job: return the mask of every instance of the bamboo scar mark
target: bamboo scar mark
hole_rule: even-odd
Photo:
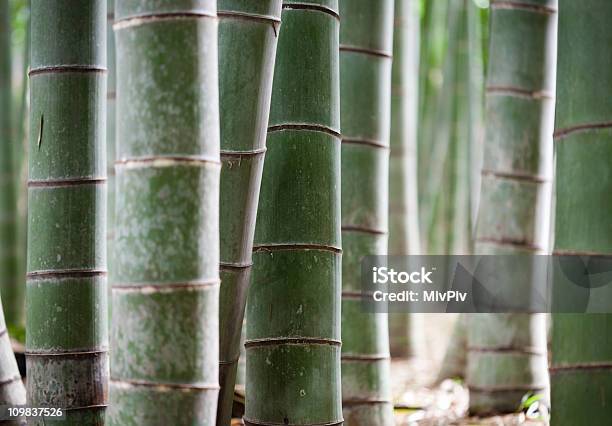
[[[44,122],[44,114],[41,114],[39,131],[37,145],[39,151],[42,143],[43,132]]]

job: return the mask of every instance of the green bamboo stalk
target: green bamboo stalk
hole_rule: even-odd
[[[556,181],[555,233],[554,250],[555,254],[598,255],[609,257],[612,253],[612,197],[612,176],[610,172],[612,165],[612,110],[609,99],[612,76],[609,55],[600,54],[612,44],[612,29],[609,25],[612,14],[612,3],[604,0],[590,0],[579,2],[561,0],[559,7],[559,44],[555,133]],[[559,426],[582,424],[601,426],[609,424],[611,416],[610,396],[612,392],[612,341],[609,337],[612,329],[612,314],[607,314],[553,314],[551,378],[552,392],[552,424]],[[598,299],[610,300],[609,289],[591,289],[590,300],[595,303]]]
[[[486,140],[482,176],[482,186],[477,231],[476,254],[535,254],[547,252],[552,160],[552,132],[554,109],[554,83],[556,48],[556,0],[522,0],[517,2],[495,1],[491,3],[491,37],[489,53],[490,57],[486,93]],[[546,394],[548,386],[546,344],[546,319],[544,314],[476,314],[468,318],[468,357],[467,380],[470,391],[470,412],[477,414],[493,412],[508,412],[516,410],[523,395],[529,391]],[[522,287],[528,289],[531,283],[527,280]]]
[[[113,258],[116,253],[114,249],[115,223],[115,161],[116,139],[116,70],[115,37],[113,29],[114,20],[115,0],[107,0],[107,65],[108,71],[106,100],[107,98],[106,109],[107,116],[106,135],[107,177],[108,178],[107,193],[107,231],[106,235],[107,243],[108,280],[110,284],[109,289],[109,297],[112,297],[112,283],[115,281],[114,276],[114,265]],[[109,307],[109,316],[111,308],[113,307]]]
[[[436,158],[434,153],[435,147],[445,140],[440,133],[448,130],[448,111],[450,103],[448,97],[442,94],[448,92],[449,78],[449,70],[452,66],[453,55],[446,53],[451,50],[447,46],[456,39],[448,35],[454,32],[450,14],[451,7],[456,3],[445,0],[428,0],[423,4],[424,13],[421,43],[420,83],[419,94],[420,103],[419,110],[418,143],[418,173],[417,178],[419,198],[419,217],[421,229],[421,247],[423,252],[430,253],[436,249],[430,249],[429,233],[429,225],[432,221],[436,192],[432,193],[430,180],[432,175],[437,175],[428,172],[432,167],[440,168],[442,155]]]
[[[478,10],[471,1],[454,1],[448,5],[448,47],[444,67],[442,91],[435,94],[438,108],[435,121],[431,121],[432,113],[425,110],[423,138],[432,138],[423,148],[426,152],[421,160],[425,191],[422,195],[421,209],[427,224],[428,253],[447,254],[467,254],[472,252],[473,227],[478,199],[482,132],[482,67],[480,51],[481,37],[479,33]],[[442,169],[444,173],[426,173],[433,167]],[[447,93],[453,96],[443,96]]]
[[[465,182],[460,177],[459,169],[467,165],[461,163],[464,159],[465,132],[467,121],[463,120],[466,107],[466,84],[465,51],[466,35],[464,17],[465,1],[454,1],[448,7],[448,48],[444,63],[442,92],[437,97],[438,109],[436,113],[436,127],[431,129],[428,137],[432,137],[430,146],[426,148],[429,154],[426,167],[440,169],[442,173],[430,173],[425,177],[427,189],[422,200],[425,218],[429,221],[427,225],[427,253],[432,254],[466,254],[461,250],[456,250],[455,243],[465,241],[465,234],[468,228],[464,220],[460,221],[458,215],[463,213],[465,209],[463,202],[465,197],[462,192]],[[444,96],[445,92],[452,95]]]
[[[2,308],[2,303],[0,299],[0,404],[9,405],[18,405],[26,403],[26,393],[12,348]]]
[[[389,181],[389,255],[414,255],[420,253],[420,243],[418,215],[417,172],[417,140],[419,73],[419,0],[396,0],[393,53],[392,79]],[[423,355],[423,329],[417,316],[398,313],[389,316],[389,330],[391,357],[406,358]]]
[[[389,204],[389,253],[396,255],[418,254],[420,250],[418,215],[418,202],[416,169],[418,113],[419,26],[418,1],[412,0],[395,0],[395,14],[392,77],[390,149],[389,180],[390,199]]]
[[[16,131],[14,156],[16,179],[15,183],[16,187],[17,241],[17,257],[18,297],[14,304],[18,306],[16,320],[13,324],[9,321],[8,327],[15,330],[13,337],[18,339],[23,343],[25,339],[25,303],[27,244],[27,200],[28,196],[27,183],[28,166],[26,153],[28,142],[29,116],[28,112],[29,85],[28,72],[30,64],[30,40],[31,36],[30,25],[30,0],[26,0],[24,7],[27,11],[27,15],[23,45],[23,51],[22,82],[19,97],[19,108],[16,123]]]
[[[247,306],[247,339],[245,344],[247,357],[245,424],[250,425],[288,424],[293,425],[342,425],[340,362],[340,289],[341,284],[340,213],[340,107],[338,46],[339,42],[338,0],[284,0],[283,4],[282,23],[276,59],[266,156],[256,227],[253,278]]]
[[[469,114],[470,101],[469,94],[469,72],[468,13],[468,9],[471,4],[471,0],[457,0],[453,5],[457,28],[457,41],[453,53],[456,57],[455,61],[454,80],[452,84],[453,101],[451,116],[451,127],[447,158],[448,164],[447,187],[448,191],[439,191],[437,195],[446,198],[444,214],[444,221],[446,228],[444,247],[444,253],[465,255],[471,253],[472,228],[470,194],[470,130],[471,124]]]
[[[19,108],[16,123],[16,153],[15,157],[16,165],[18,171],[27,167],[21,167],[25,156],[25,146],[28,144],[25,138],[27,134],[27,124],[28,118],[27,113],[28,101],[27,103],[28,85],[28,80],[27,75],[30,63],[30,39],[31,35],[30,24],[30,0],[26,0],[24,7],[27,15],[25,27],[25,35],[23,43],[23,53],[22,76],[23,80],[21,86],[21,92],[19,96]]]
[[[340,37],[341,114],[343,136],[342,143],[342,228],[343,250],[342,345],[342,384],[345,425],[371,424],[388,425],[394,423],[390,389],[390,368],[387,314],[371,314],[363,312],[359,295],[360,288],[361,258],[366,255],[385,255],[387,251],[389,157],[394,0],[374,2],[367,0],[351,0],[340,3],[340,14],[342,21]]]
[[[0,227],[0,236],[2,256],[0,260],[0,270],[3,294],[11,297],[9,305],[13,323],[19,324],[23,320],[16,286],[19,282],[17,271],[17,248],[16,221],[17,217],[15,192],[16,184],[16,176],[13,159],[13,143],[11,128],[11,35],[10,10],[8,1],[1,1],[0,6],[0,145],[2,149],[0,157],[0,196],[2,211]],[[26,403],[26,394],[12,349],[1,301],[0,302],[0,404],[14,405]]]
[[[115,250],[112,301],[112,365],[110,425],[212,425],[215,421],[218,394],[219,198],[220,159],[219,153],[218,56],[216,1],[188,0],[116,1],[115,20],[117,82],[117,120]]]
[[[423,134],[423,138],[434,138],[423,149],[427,150],[426,157],[420,164],[424,164],[426,190],[423,195],[422,205],[423,215],[428,222],[426,239],[429,253],[438,254],[468,254],[472,252],[472,241],[474,214],[477,198],[473,193],[479,190],[479,181],[473,177],[480,174],[472,171],[475,165],[480,164],[481,117],[482,90],[476,83],[481,82],[482,67],[479,66],[480,46],[475,52],[473,48],[475,43],[480,43],[479,35],[474,30],[474,16],[477,11],[472,1],[453,1],[448,7],[448,49],[444,66],[442,92],[437,95],[438,109],[435,122],[426,119],[424,126],[428,127]],[[432,167],[443,170],[443,173],[427,173]],[[452,96],[443,96],[449,92]]]
[[[436,139],[433,159],[443,159],[441,181],[431,177],[432,186],[430,192],[436,194],[435,202],[431,217],[429,241],[432,249],[441,254],[467,254],[471,252],[470,245],[471,235],[469,177],[469,126],[468,111],[469,107],[468,92],[468,75],[467,10],[468,4],[466,0],[459,0],[452,3],[449,8],[449,27],[451,28],[449,44],[449,55],[453,56],[446,69],[444,86],[452,95],[448,97],[448,134],[443,130],[447,139]]]
[[[459,103],[455,106],[454,135],[452,150],[455,160],[452,166],[454,174],[450,182],[457,189],[448,192],[453,194],[454,211],[451,211],[449,219],[453,224],[447,236],[454,236],[446,242],[447,254],[470,254],[473,249],[473,224],[475,223],[480,189],[480,174],[482,166],[482,136],[483,74],[481,48],[482,39],[479,11],[471,1],[454,3],[462,8],[459,25],[460,33],[457,37],[460,41],[455,47],[457,65],[453,99]],[[438,381],[456,377],[465,378],[467,354],[467,315],[461,314],[456,323],[438,374]]]
[[[220,87],[221,147],[222,170],[221,174],[220,235],[221,260],[220,271],[222,283],[220,297],[220,391],[217,418],[217,426],[230,425],[238,359],[240,352],[240,338],[251,272],[253,242],[257,209],[264,159],[267,126],[270,107],[275,57],[281,13],[282,0],[270,0],[254,2],[250,0],[219,0],[219,65]]]
[[[13,101],[12,97],[11,36],[11,22],[10,9],[8,0],[4,0],[0,6],[0,288],[5,304],[5,313],[8,323],[12,325],[24,324],[23,307],[20,302],[23,298],[21,283],[19,279],[17,220],[17,197],[16,193],[18,178],[14,160],[15,152],[15,134],[12,130],[12,111]]]
[[[105,225],[106,219],[106,169],[104,147],[105,130],[106,56],[106,1],[45,0],[32,2],[31,116],[28,194],[28,246],[26,306],[27,323],[26,350],[28,403],[34,406],[57,406],[66,409],[66,424],[104,424],[108,390],[108,353]]]
[[[468,119],[469,158],[470,212],[470,248],[473,249],[473,232],[477,218],[480,193],[484,132],[484,82],[483,43],[485,39],[482,29],[482,10],[475,6],[473,1],[468,1],[467,8],[467,75]]]

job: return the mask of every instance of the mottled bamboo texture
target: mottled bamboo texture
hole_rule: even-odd
[[[556,211],[554,252],[558,254],[588,254],[608,257],[612,255],[612,146],[612,106],[609,95],[612,87],[612,56],[603,53],[612,45],[612,3],[605,0],[588,0],[579,2],[559,0],[559,43],[555,139],[556,175]],[[612,414],[611,396],[612,390],[612,314],[558,314],[553,316],[551,381],[552,389],[552,425],[559,426],[586,424],[597,426],[609,425]],[[574,286],[567,286],[577,290],[570,298],[587,298],[590,307],[596,310],[599,299],[609,302],[611,297],[609,286],[590,290],[590,297]]]
[[[223,166],[221,176],[220,227],[220,271],[222,283],[220,297],[220,351],[219,370],[220,390],[217,420],[217,426],[225,426],[230,424],[238,360],[240,352],[240,339],[252,264],[252,251],[258,202],[263,168],[276,51],[282,4],[282,0],[219,0],[218,5],[219,27],[219,54],[221,141],[221,158]]]
[[[420,253],[420,243],[418,213],[417,175],[417,133],[418,111],[419,69],[419,33],[420,27],[419,2],[414,0],[395,0],[392,78],[390,150],[389,181],[389,239],[388,250],[390,255],[412,255]],[[423,330],[420,316],[401,314],[389,315],[390,348],[392,356],[402,358],[422,355],[424,341]]]
[[[2,304],[0,301],[0,404],[12,405],[25,404],[26,400],[26,392],[19,373],[16,360],[13,352],[4,317],[2,310]]]
[[[5,304],[5,312],[7,320],[10,324],[23,325],[24,315],[22,303],[23,297],[21,282],[19,278],[18,251],[18,227],[17,198],[16,191],[18,183],[18,177],[15,165],[15,157],[14,146],[18,143],[13,139],[15,135],[11,128],[12,122],[12,115],[11,111],[12,103],[11,54],[11,29],[10,6],[8,0],[0,3],[0,288]]]
[[[390,390],[390,364],[387,314],[363,313],[360,297],[361,259],[367,255],[382,255],[387,254],[389,155],[394,4],[393,0],[373,2],[369,0],[341,1],[340,13],[341,19],[340,54],[342,143],[342,238],[343,242],[342,329],[342,380],[343,412],[346,425],[393,425],[393,414]]]
[[[486,133],[481,196],[477,230],[476,254],[540,254],[546,252],[548,242],[552,164],[552,133],[554,109],[557,0],[523,0],[515,2],[497,1],[491,3],[491,36],[489,52],[490,58],[486,92]],[[468,318],[468,356],[467,379],[470,392],[470,411],[479,414],[490,412],[508,412],[516,410],[525,392],[547,393],[546,323],[544,314],[476,314]],[[516,295],[528,295],[533,280],[546,279],[533,270],[499,272],[509,278],[499,286],[511,290]]]
[[[117,59],[117,127],[115,262],[112,302],[112,367],[110,425],[211,425],[215,423],[218,393],[219,215],[220,144],[219,127],[217,32],[216,0],[146,0],[116,2],[115,30]]]
[[[340,299],[341,277],[340,188],[340,156],[339,21],[337,0],[283,1],[282,22],[276,59],[266,153],[255,236],[253,277],[247,307],[247,339],[245,343],[247,358],[245,424],[250,425],[338,425],[342,423],[340,362]]]
[[[27,385],[28,403],[34,406],[55,406],[65,408],[68,425],[104,424],[108,390],[108,353],[106,262],[106,169],[104,146],[105,134],[106,64],[106,0],[38,0],[31,3],[32,50],[30,78],[31,105],[28,195],[27,324],[26,355],[28,376]]]

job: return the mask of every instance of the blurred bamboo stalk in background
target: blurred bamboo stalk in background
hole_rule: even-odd
[[[389,181],[389,232],[388,255],[413,255],[420,254],[420,238],[418,214],[417,163],[418,106],[419,78],[419,37],[420,27],[419,0],[395,0],[392,78]],[[396,358],[424,357],[424,332],[421,315],[414,314],[395,313],[389,315],[390,356]]]
[[[554,110],[556,47],[556,0],[523,0],[518,2],[492,1],[491,6],[491,35],[486,93],[486,139],[482,173],[482,183],[475,250],[476,254],[495,255],[523,255],[544,254],[548,251],[552,169],[552,134]],[[544,314],[475,314],[468,317],[468,353],[467,382],[470,393],[470,413],[483,414],[516,411],[523,395],[530,391],[542,394],[546,400],[548,391],[546,333],[546,319]],[[503,279],[508,275],[500,271],[500,290],[511,288],[519,295],[529,295],[533,279],[545,279],[534,272],[525,271],[521,278],[515,275],[510,282]]]
[[[363,313],[361,302],[361,260],[365,255],[387,255],[388,219],[389,150],[391,99],[391,74],[392,70],[394,1],[351,0],[341,2],[340,61],[342,141],[342,226],[343,260],[342,335],[342,374],[343,412],[346,426],[363,424],[390,425],[394,423],[390,386],[390,363],[387,313]]]
[[[418,160],[417,175],[419,219],[421,242],[421,250],[424,254],[431,253],[429,238],[429,226],[433,200],[436,194],[429,193],[430,182],[432,175],[430,165],[433,160],[432,152],[438,138],[443,139],[440,132],[448,130],[448,121],[439,121],[447,113],[450,97],[443,96],[443,90],[447,90],[444,82],[451,77],[448,71],[452,69],[450,62],[453,56],[448,47],[449,40],[453,40],[451,35],[452,30],[449,26],[449,7],[451,3],[447,0],[428,0],[421,3],[423,10],[423,22],[420,39],[419,90],[419,116],[417,156]],[[437,175],[442,167],[440,161],[436,160]]]
[[[115,14],[114,13],[114,6],[115,0],[107,0],[107,62],[108,76],[107,80],[106,109],[107,118],[106,133],[106,153],[107,177],[108,181],[107,188],[107,230],[106,234],[107,244],[108,278],[109,288],[109,301],[111,297],[112,285],[115,280],[114,274],[115,270],[114,258],[115,254],[114,239],[115,241],[115,197],[116,187],[115,183],[116,137],[116,59],[115,36],[113,28]],[[109,306],[109,320],[111,315],[112,306]]]
[[[17,191],[19,187],[19,174],[17,169],[16,158],[18,151],[18,145],[22,142],[18,138],[20,132],[13,131],[13,125],[17,130],[19,123],[16,122],[17,114],[13,114],[13,89],[11,46],[11,21],[10,4],[8,0],[2,0],[0,7],[0,288],[4,305],[4,311],[7,323],[12,326],[23,325],[25,321],[23,300],[24,296],[24,287],[20,275],[21,270],[19,262],[22,258],[18,250],[18,230]]]
[[[476,149],[479,131],[476,127],[479,123],[475,118],[479,116],[479,110],[474,101],[479,99],[482,92],[477,90],[472,83],[473,69],[469,24],[469,18],[475,7],[470,0],[462,0],[450,3],[448,11],[448,49],[444,64],[442,90],[437,102],[439,106],[436,115],[435,127],[428,135],[427,131],[422,137],[430,137],[429,156],[424,164],[419,163],[419,167],[424,168],[430,171],[425,177],[426,192],[421,200],[423,213],[428,222],[425,242],[428,254],[470,254],[472,250],[473,219],[471,214],[474,183],[471,172],[473,153]],[[474,55],[478,55],[478,49]]]
[[[14,323],[23,323],[23,308],[20,302],[22,298],[16,293],[21,283],[18,277],[17,256],[17,203],[16,190],[18,186],[18,175],[15,170],[14,153],[13,148],[18,140],[14,140],[11,127],[12,82],[11,73],[11,24],[9,2],[4,0],[0,4],[0,165],[0,251],[0,282],[2,293],[9,301],[7,313]],[[0,404],[12,405],[25,404],[26,400],[26,394],[12,349],[4,313],[2,302],[0,297]]]

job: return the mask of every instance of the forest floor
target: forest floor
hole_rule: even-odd
[[[467,416],[469,398],[467,388],[456,381],[446,380],[438,385],[434,385],[451,334],[457,318],[457,314],[422,314],[421,324],[423,331],[423,353],[420,360],[392,360],[392,390],[395,408],[396,426],[546,426],[546,422],[527,419],[523,413],[519,413],[500,416],[477,418]]]
[[[479,418],[467,416],[468,402],[468,392],[466,387],[459,383],[448,379],[436,386],[432,386],[438,369],[434,363],[421,361],[393,360],[391,368],[393,372],[392,387],[395,408],[396,426],[519,426],[546,426],[547,422],[527,419],[523,413]]]

